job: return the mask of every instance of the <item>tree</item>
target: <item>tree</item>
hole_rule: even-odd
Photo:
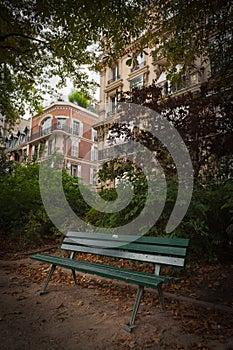
[[[92,65],[97,54],[96,47],[92,49],[91,45],[101,41],[104,36],[116,44],[115,48],[124,47],[131,37],[137,35],[144,25],[145,9],[151,1],[86,1],[82,0],[78,1],[65,0],[61,1],[53,0],[48,1],[12,0],[2,0],[0,6],[0,73],[1,77],[0,88],[0,112],[6,116],[6,120],[10,125],[14,124],[19,115],[24,113],[26,103],[29,103],[32,109],[39,109],[45,92],[50,91],[48,87],[50,78],[57,75],[60,79],[58,84],[64,84],[66,77],[70,78],[77,87],[87,87],[88,76],[83,70],[83,65]]]
[[[214,165],[213,160],[229,159],[229,170],[225,169],[225,177],[232,176],[232,170],[233,128],[232,103],[231,98],[224,95],[210,93],[207,83],[201,85],[199,92],[192,92],[190,91],[177,96],[171,95],[162,98],[162,93],[160,88],[155,85],[148,86],[119,94],[119,102],[123,102],[137,104],[151,109],[161,114],[161,116],[171,122],[184,140],[191,156],[196,178],[203,176],[203,172],[210,163],[212,172]],[[143,119],[143,115],[135,116],[128,106],[126,115],[122,114],[120,124],[116,121],[110,128],[113,138],[109,137],[109,142],[114,141],[114,137],[119,137],[123,134],[129,139],[133,139],[141,143],[152,151],[156,151],[158,160],[163,163],[171,175],[172,173],[168,160],[168,154],[165,150],[163,145],[148,132],[144,131],[136,132],[128,127],[129,116],[132,115],[138,125],[139,121],[136,118]],[[154,114],[148,115],[145,110],[145,119],[147,123],[148,130],[150,130],[154,124]],[[126,124],[123,123],[126,119]]]
[[[162,99],[161,89],[154,85],[122,93],[118,96],[120,102],[126,102],[128,108],[124,109],[119,102],[119,116],[113,124],[105,125],[109,129],[108,146],[116,146],[115,139],[124,136],[126,141],[133,140],[140,143],[154,153],[156,158],[162,167],[166,178],[167,188],[166,202],[163,212],[154,226],[150,229],[149,234],[158,234],[163,235],[167,224],[177,199],[178,172],[175,162],[164,145],[153,135],[149,131],[156,125],[154,113],[147,113],[146,109],[141,108],[139,113],[133,113],[135,104],[147,107],[156,111],[174,125],[176,129],[181,135],[189,151],[193,165],[195,178],[191,203],[185,216],[180,224],[171,234],[180,236],[192,238],[192,245],[198,256],[204,256],[208,259],[213,259],[216,249],[216,244],[224,245],[224,251],[228,251],[233,234],[232,212],[233,208],[232,194],[233,188],[233,159],[232,155],[233,145],[233,129],[232,106],[231,100],[218,94],[211,94],[204,83],[199,92],[194,93],[190,92],[176,96],[169,95]],[[135,195],[129,205],[122,211],[112,214],[103,214],[92,208],[87,214],[87,219],[92,223],[105,227],[115,227],[132,219],[144,205],[147,192],[147,181],[138,167],[141,163],[141,157],[137,158],[135,143],[132,149],[135,153],[134,157],[135,163],[130,168],[126,154],[124,160],[118,158],[107,160],[99,171],[98,176],[101,181],[120,179],[127,177],[133,186]],[[128,122],[129,120],[138,125],[146,121],[145,128],[133,128]],[[112,191],[107,199],[112,200]],[[155,196],[155,200],[159,199]]]
[[[80,92],[77,90],[72,90],[69,96],[68,97],[70,102],[76,103],[79,107],[80,106],[84,108],[87,108],[89,104],[89,99]]]
[[[60,234],[58,230],[50,219],[44,205],[41,195],[40,173],[39,169],[40,165],[35,163],[25,162],[21,165],[12,161],[10,165],[5,163],[5,159],[0,158],[0,190],[1,194],[0,201],[0,240],[17,240],[17,242],[40,243],[43,239],[54,238]],[[81,180],[77,177],[70,176],[64,169],[62,172],[62,179],[65,196],[72,210],[81,218],[85,217],[86,213],[89,208],[83,199],[78,185]],[[60,210],[60,202],[57,206],[54,202],[54,210]],[[51,170],[47,169],[48,176],[51,176]],[[57,189],[54,183],[53,193]]]
[[[156,62],[159,57],[166,57],[166,68],[173,77],[182,76],[182,74],[195,68],[195,62],[197,58],[201,58],[202,64],[210,60],[212,78],[210,82],[212,87],[216,90],[225,90],[225,93],[231,93],[232,79],[233,64],[232,55],[233,50],[232,41],[232,23],[233,19],[232,14],[232,3],[228,0],[194,0],[189,1],[181,0],[176,1],[170,0],[160,0],[155,2],[151,5],[147,20],[147,27],[149,28],[141,42],[141,47],[152,46],[152,54]],[[183,69],[177,71],[177,65]]]
[[[11,172],[13,167],[14,167],[13,161],[10,160],[9,153],[8,155],[3,147],[0,147],[0,177]],[[4,139],[0,138],[0,142],[3,142],[3,140]]]
[[[159,64],[159,69],[166,70],[169,74],[171,79],[181,79],[182,75],[195,68],[195,63],[197,58],[201,58],[203,64],[209,60],[211,65],[211,75],[210,86],[217,92],[222,90],[226,94],[231,94],[233,65],[232,67],[232,54],[233,50],[232,43],[232,3],[228,0],[192,0],[188,1],[184,0],[159,0],[152,2],[148,8],[145,23],[145,32],[138,42],[135,51],[129,59],[128,64],[136,64],[137,56],[140,51],[147,53],[146,49],[150,48],[155,62],[162,57],[166,57],[166,65],[162,67]],[[109,53],[104,62],[113,60],[122,55],[123,50],[116,45],[112,45],[112,42],[106,40],[106,51]],[[176,69],[179,64],[179,71]]]
[[[6,116],[6,121],[13,125],[19,114],[23,114],[25,103],[29,102],[32,108],[39,109],[44,92],[48,90],[49,78],[55,75],[60,77],[59,84],[63,84],[68,76],[77,88],[85,86],[89,77],[81,70],[84,64],[99,68],[99,63],[110,64],[125,52],[125,47],[135,38],[141,37],[138,46],[142,50],[149,46],[154,48],[153,55],[163,54],[167,59],[167,69],[174,73],[177,63],[182,65],[183,70],[191,69],[197,57],[201,56],[205,60],[211,56],[213,71],[215,75],[215,87],[229,86],[232,82],[232,6],[230,0],[189,0],[159,0],[91,1],[80,0],[75,2],[70,0],[56,1],[3,0],[0,5],[0,72],[1,76],[0,89],[1,98],[0,107],[0,112]],[[143,29],[148,29],[145,35],[141,36]],[[226,93],[231,90],[223,89]]]

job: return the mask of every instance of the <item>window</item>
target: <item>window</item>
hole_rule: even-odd
[[[113,112],[114,113],[116,109],[117,103],[117,99],[116,94],[114,97],[113,95],[110,99],[110,108],[111,112]]]
[[[41,135],[45,135],[49,133],[51,133],[52,129],[51,131],[52,127],[51,129],[52,125],[52,120],[50,117],[46,119],[41,123]]]
[[[91,161],[96,161],[98,156],[98,151],[96,146],[92,145],[91,148]]]
[[[130,90],[133,90],[135,88],[142,88],[144,84],[144,74],[142,74],[130,80]]]
[[[109,84],[119,79],[120,78],[119,73],[119,69],[118,65],[113,66],[110,70],[110,80],[108,82]]]
[[[22,132],[21,135],[21,141],[22,143],[26,142],[27,138],[25,132]]]
[[[78,157],[78,141],[72,141],[72,144],[71,155],[75,157]]]
[[[115,95],[111,96],[109,98],[109,104],[108,108],[107,117],[110,117],[117,112],[117,96]]]
[[[131,68],[131,72],[132,72],[136,70],[145,66],[144,54],[142,53],[138,53],[140,54],[137,54],[135,58],[136,60],[136,65],[134,62],[134,66]]]
[[[79,121],[75,120],[73,120],[72,125],[72,132],[74,135],[83,136],[83,123]]]
[[[96,169],[92,168],[90,168],[90,184],[95,185],[96,185],[96,176],[97,172]]]
[[[60,129],[65,130],[66,128],[66,119],[64,118],[58,118],[57,124],[57,128]]]
[[[92,129],[92,141],[98,142],[96,141],[98,141],[97,136],[97,131],[94,129]]]
[[[77,176],[77,166],[72,164],[71,165],[71,175],[73,176]]]
[[[53,140],[49,140],[48,143],[48,155],[51,155],[53,151]]]
[[[80,178],[81,178],[82,172],[82,166],[80,165],[78,165],[78,172],[77,176]]]
[[[36,160],[38,157],[38,145],[35,145],[34,148],[33,156],[33,160]]]
[[[14,135],[13,144],[14,148],[15,147],[18,145],[19,139],[17,135]]]
[[[190,83],[190,79],[188,75],[182,75],[180,81],[174,84],[171,81],[167,80],[164,85],[164,94],[167,95],[174,93],[178,91],[189,87]]]
[[[72,126],[72,133],[76,135],[79,135],[79,122],[77,121],[73,121]]]

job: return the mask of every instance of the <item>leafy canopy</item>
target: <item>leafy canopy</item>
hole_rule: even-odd
[[[0,72],[1,76],[0,87],[0,111],[10,124],[14,124],[19,115],[24,113],[25,103],[29,103],[32,109],[39,109],[45,92],[49,91],[49,79],[54,76],[60,77],[59,84],[64,84],[68,76],[78,89],[87,87],[88,75],[82,70],[83,65],[98,67],[98,56],[103,61],[103,57],[100,53],[106,53],[104,62],[109,64],[123,53],[133,38],[139,37],[144,29],[149,29],[142,38],[138,48],[144,49],[149,46],[156,47],[153,54],[158,56],[161,52],[167,58],[168,68],[174,68],[178,62],[185,69],[192,65],[196,57],[202,55],[204,61],[209,53],[215,61],[216,72],[222,71],[217,74],[218,87],[227,79],[231,83],[232,60],[232,6],[230,1],[226,0],[176,0],[160,0],[156,1],[148,0],[89,1],[53,0],[48,1],[34,0],[3,0],[0,4]]]
[[[3,0],[0,4],[0,72],[1,77],[0,88],[0,111],[9,123],[14,124],[19,114],[23,114],[26,102],[30,103],[31,107],[38,110],[45,92],[49,91],[49,79],[54,76],[60,77],[59,84],[63,84],[68,76],[77,88],[87,86],[88,76],[82,69],[83,65],[93,65],[96,53],[91,46],[100,41],[103,36],[113,41],[119,41],[119,46],[123,47],[129,40],[131,35],[135,35],[143,24],[143,20],[139,26],[138,20],[141,12],[146,7],[150,1],[91,1],[52,0],[48,1],[34,0]]]

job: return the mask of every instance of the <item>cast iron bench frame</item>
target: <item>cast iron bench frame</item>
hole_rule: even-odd
[[[68,232],[63,241],[60,249],[67,250],[71,252],[70,258],[61,257],[44,254],[37,254],[30,256],[30,258],[42,262],[51,264],[51,267],[40,295],[45,294],[49,281],[57,266],[64,268],[71,269],[75,283],[78,284],[75,271],[96,275],[113,279],[121,280],[127,283],[136,284],[138,288],[131,317],[129,324],[123,327],[129,333],[135,326],[135,319],[145,287],[157,289],[162,308],[165,311],[164,297],[162,287],[163,283],[178,283],[178,279],[172,277],[160,275],[161,265],[180,267],[184,267],[189,243],[189,239],[183,238],[172,238],[141,236],[136,236],[109,234],[78,232]],[[154,274],[141,272],[112,266],[75,259],[76,253],[94,254],[113,258],[133,260],[141,262],[154,263]]]

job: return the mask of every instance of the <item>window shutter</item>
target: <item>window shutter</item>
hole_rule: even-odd
[[[81,165],[78,165],[78,177],[81,178],[81,175],[82,169]]]
[[[80,123],[79,136],[83,136],[83,124],[81,121]]]
[[[93,182],[93,174],[94,176],[93,168],[90,168],[90,184],[94,183]]]

